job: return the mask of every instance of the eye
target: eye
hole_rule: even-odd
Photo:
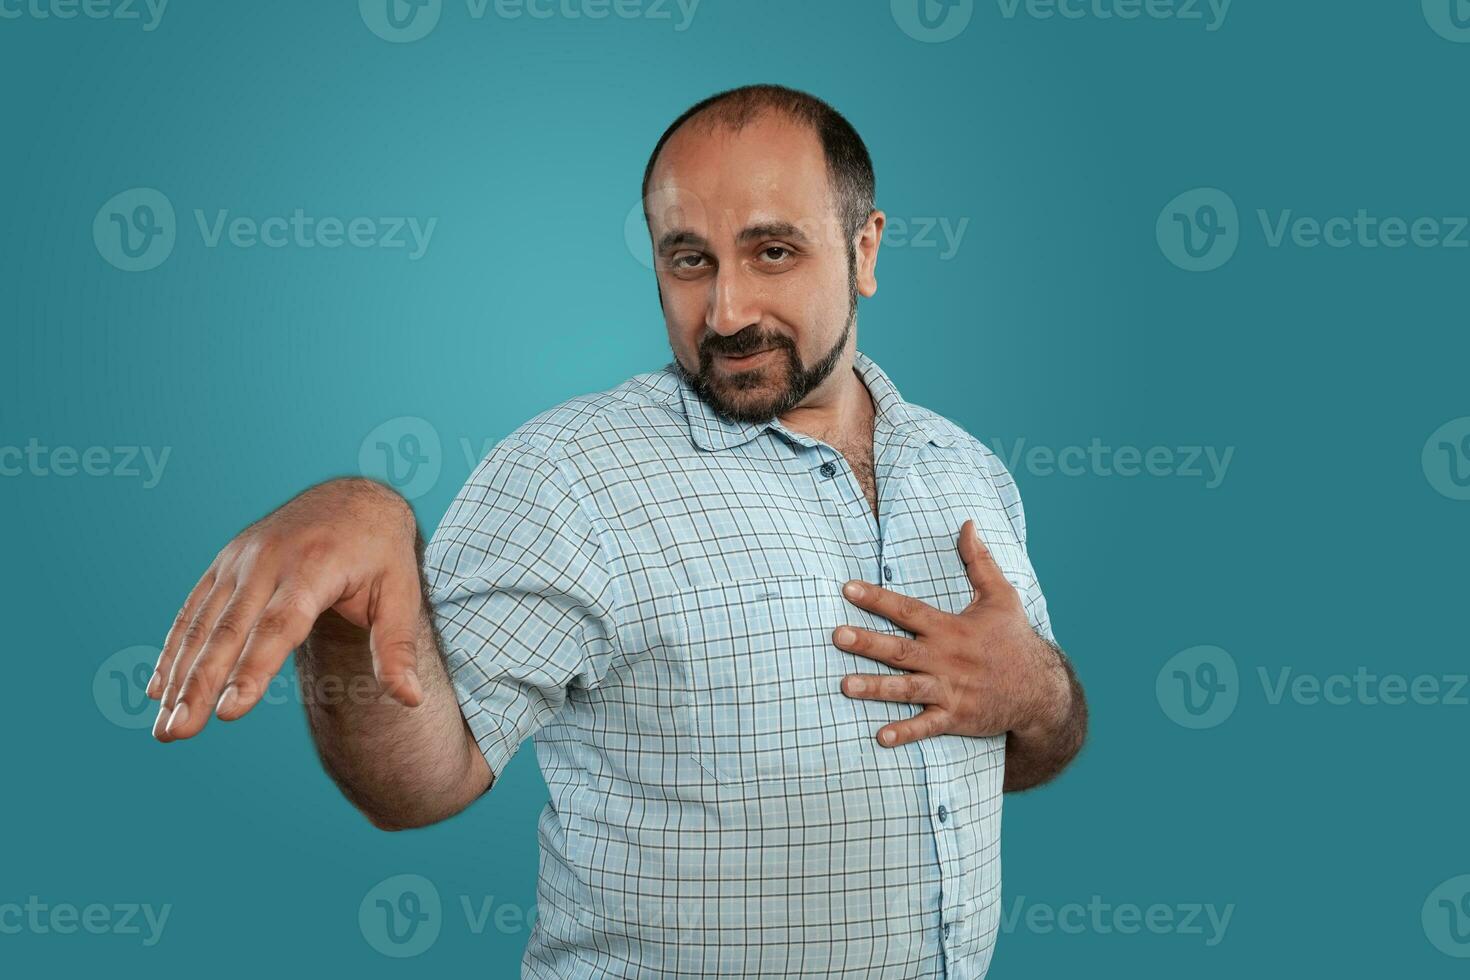
[[[669,261],[670,269],[677,272],[696,269],[705,261],[705,257],[700,253],[694,252],[680,252],[671,257]]]
[[[792,254],[791,250],[782,245],[768,245],[761,250],[760,254],[762,258],[772,263],[778,263],[790,257]]]

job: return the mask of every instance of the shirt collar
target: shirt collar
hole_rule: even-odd
[[[768,429],[799,445],[814,446],[818,442],[808,435],[790,430],[777,419],[759,423],[737,422],[719,414],[704,401],[670,364],[666,369],[677,378],[691,439],[700,449],[718,451],[745,444]],[[869,390],[876,406],[875,429],[890,429],[897,435],[940,446],[952,445],[953,440],[949,433],[942,430],[933,417],[904,401],[897,388],[877,364],[860,351],[855,351],[854,368]]]

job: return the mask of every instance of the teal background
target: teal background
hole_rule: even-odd
[[[154,31],[122,20],[1,19],[0,320],[6,379],[0,391],[0,446],[170,447],[162,481],[24,472],[3,477],[6,738],[0,902],[172,904],[160,943],[132,935],[0,934],[0,971],[29,976],[47,965],[123,975],[455,972],[514,977],[528,930],[470,929],[459,902],[530,909],[536,876],[535,818],[547,795],[528,745],[494,792],[446,824],[396,835],[373,830],[323,775],[291,698],[167,747],[108,719],[104,660],[132,646],[161,644],[172,614],[217,550],[240,528],[315,481],[356,471],[366,434],[400,416],[424,418],[441,439],[440,477],[414,501],[427,534],[486,446],[541,409],[668,360],[652,277],[624,240],[647,152],[668,121],[706,93],[750,81],[776,81],[817,92],[846,113],[870,145],[889,216],[968,221],[960,248],[885,247],[878,295],[860,308],[859,339],[911,400],[948,415],[991,444],[1235,447],[1225,480],[1015,471],[1028,509],[1031,555],[1094,710],[1091,743],[1057,783],[1005,801],[1005,910],[1078,902],[1235,906],[1222,942],[1199,935],[1037,930],[1021,919],[999,938],[992,978],[1093,975],[1232,977],[1259,970],[1347,977],[1463,977],[1466,963],[1435,946],[1430,892],[1467,871],[1466,706],[1270,703],[1256,673],[1463,675],[1468,503],[1436,491],[1425,440],[1444,423],[1467,416],[1469,249],[1268,246],[1255,214],[1449,216],[1470,214],[1463,102],[1470,48],[1435,33],[1419,3],[1237,0],[1218,31],[1187,21],[1010,18],[986,1],[954,40],[924,44],[900,30],[888,3],[703,0],[685,31],[672,19],[473,18],[458,0],[421,41],[391,44],[368,30],[354,2],[172,2]],[[437,217],[429,250],[204,247],[192,210],[267,218],[300,208],[312,215]],[[1239,251],[1216,272],[1187,273],[1167,261],[1154,232],[1164,203],[1197,186],[1224,189],[1240,209]],[[178,211],[177,246],[157,269],[128,274],[102,260],[91,227],[104,201],[135,186],[159,189]],[[395,874],[424,875],[444,900],[440,936],[414,960],[381,956],[358,928],[359,903],[377,883]],[[1239,667],[1238,707],[1218,726],[1193,731],[1169,720],[1155,686],[1166,660],[1200,644],[1223,648]]]

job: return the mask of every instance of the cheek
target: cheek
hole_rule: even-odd
[[[670,346],[681,359],[691,364],[697,360],[698,343],[704,331],[703,308],[676,285],[673,289],[664,285],[662,305]]]

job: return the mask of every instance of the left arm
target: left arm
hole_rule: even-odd
[[[1081,749],[1087,732],[1088,710],[1083,690],[1067,657],[1059,647],[1038,635],[1035,640],[1042,648],[1034,683],[1039,695],[1031,723],[1008,730],[1006,738],[1004,792],[1012,792],[1033,788],[1052,780],[1068,765]]]

